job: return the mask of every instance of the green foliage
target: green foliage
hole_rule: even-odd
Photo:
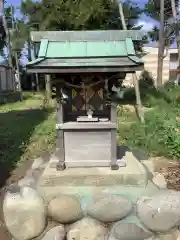
[[[178,117],[175,119],[171,119],[167,122],[165,122],[164,127],[165,130],[164,133],[165,134],[164,137],[165,146],[167,147],[169,155],[176,158],[180,159],[180,119]]]
[[[173,83],[169,82],[165,84],[162,88],[156,89],[154,85],[154,80],[150,73],[147,71],[143,71],[139,78],[139,84],[141,99],[144,106],[149,107],[153,107],[157,105],[157,102],[164,104],[170,103],[173,104],[173,102],[177,105],[177,101],[175,96],[172,97],[171,94],[174,94],[176,88]],[[134,87],[123,88],[124,94],[123,99],[118,102],[120,104],[131,104],[135,105],[136,103],[136,97]]]
[[[132,113],[130,118],[129,116],[129,112],[123,112],[123,116],[119,112],[119,119],[118,138],[120,143],[136,149],[138,148],[144,151],[149,155],[170,157],[171,158],[180,158],[180,99],[179,94],[180,90],[180,86],[174,86],[170,83],[167,84],[157,92],[151,89],[145,99],[143,99],[144,104],[148,107],[145,111],[145,123],[141,124],[135,115],[132,120]],[[126,119],[126,124],[123,124],[124,119]]]
[[[12,50],[16,51],[17,52],[21,52],[21,51],[25,44],[28,40],[29,34],[29,32],[27,24],[25,24],[23,20],[16,20],[15,24],[15,28],[14,31],[11,32],[11,40]]]
[[[147,4],[145,5],[145,9],[142,11],[146,14],[156,20],[159,21],[160,11],[160,4],[161,0],[148,0]],[[171,0],[165,0],[164,3],[164,10],[165,8],[164,13],[165,21],[172,17]],[[177,7],[178,5],[178,0],[175,0],[175,3]]]
[[[54,148],[56,139],[55,122],[55,116],[54,111],[55,109],[55,105],[51,108],[47,110],[42,108],[43,98],[42,94],[38,93],[39,94],[28,93],[30,94],[25,94],[23,102],[17,102],[5,104],[0,106],[0,167],[4,169],[4,167],[11,171],[16,165],[18,163],[25,160],[32,160],[36,157],[41,156],[45,152],[50,151]]]
[[[73,30],[96,29],[115,29],[119,28],[120,21],[118,17],[118,9],[116,4],[109,0],[92,0],[94,1],[78,0],[73,1],[71,0],[57,0],[53,1],[47,0],[43,0],[40,2],[34,2],[30,0],[21,3],[21,12],[28,17],[29,23],[34,26],[38,29],[43,30]]]
[[[140,89],[150,89],[154,88],[154,80],[152,76],[148,71],[144,70],[141,74],[139,80],[139,85]]]
[[[53,1],[47,0],[43,0],[40,2],[35,2],[31,0],[27,0],[22,2],[21,6],[21,10],[22,14],[26,16],[29,24],[37,29],[42,30],[80,30],[115,29],[122,29],[117,2],[109,0],[94,0],[90,1],[84,0],[57,0]],[[127,1],[123,3],[123,7],[125,18],[127,23],[127,27],[130,28],[136,23],[141,13],[141,11],[137,4],[131,2],[131,1]]]
[[[151,95],[153,91],[154,95],[157,91],[154,86],[154,80],[148,71],[143,71],[140,76],[139,80],[139,84],[140,92],[142,100],[144,100],[148,95],[149,92]],[[123,98],[124,99],[119,100],[118,104],[135,104],[136,102],[136,97],[134,87],[126,87],[128,88],[123,88],[124,93]],[[158,93],[157,94],[158,96]]]
[[[148,155],[154,155],[167,156],[168,154],[167,150],[161,140],[162,140],[164,133],[162,128],[163,124],[163,119],[158,112],[151,110],[151,111],[145,113],[145,124],[141,124],[137,118],[138,117],[134,118],[134,123],[130,124],[122,125],[119,126],[118,133],[120,144],[122,141],[125,145],[134,149],[139,149],[143,151]]]
[[[169,47],[174,41],[176,37],[176,30],[179,29],[180,29],[180,25],[179,21],[176,22],[172,20],[172,15],[171,2],[172,1],[168,0],[164,2],[166,3],[165,4],[164,17],[165,21],[164,34],[165,42],[165,46]],[[159,22],[160,20],[160,0],[148,0],[148,1],[143,11],[147,16],[149,16],[155,20]],[[149,30],[148,35],[151,41],[156,41],[156,43],[159,39],[159,27],[155,26],[154,27],[150,32]],[[175,0],[176,7],[178,4],[178,0]]]

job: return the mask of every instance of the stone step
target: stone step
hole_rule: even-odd
[[[95,189],[98,191],[105,189],[109,189],[113,187],[118,187],[122,185],[131,186],[146,187],[148,180],[148,173],[144,166],[134,156],[131,152],[126,152],[124,157],[123,157],[122,161],[126,161],[126,167],[120,167],[119,170],[111,170],[110,167],[102,167],[80,168],[68,168],[63,171],[57,171],[55,165],[56,167],[56,160],[53,158],[51,158],[49,163],[43,173],[38,182],[38,189],[50,189],[47,191],[54,191],[53,188],[60,192],[67,188],[71,191],[75,191],[77,187],[78,188],[87,187],[91,189]]]
[[[105,195],[103,194],[121,195],[126,197],[132,201],[134,203],[136,203],[139,197],[142,196],[151,196],[155,194],[160,191],[158,187],[154,185],[151,181],[148,181],[148,183],[146,187],[125,185],[100,187],[92,186],[74,186],[76,187],[70,186],[61,186],[47,187],[38,185],[37,189],[40,194],[47,202],[56,196],[61,194],[70,195],[78,197],[83,204],[89,200],[94,196],[98,196],[102,194]]]
[[[56,171],[56,162],[52,157],[41,178],[41,184],[47,186],[63,185],[64,186],[109,186],[117,185],[121,184],[126,185],[132,185],[145,186],[147,183],[147,171],[140,161],[137,160],[131,152],[127,152],[122,161],[126,162],[126,167],[120,167],[119,170],[111,170],[110,167],[96,167],[78,168],[80,167],[74,168],[68,168],[63,171]]]

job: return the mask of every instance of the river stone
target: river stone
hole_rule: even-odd
[[[62,225],[58,225],[60,226],[57,226],[49,230],[41,240],[64,240],[66,235],[64,226]]]
[[[46,210],[43,199],[41,198],[35,190],[29,187],[20,187],[16,185],[12,185],[9,189],[5,196],[3,204],[3,211],[5,224],[8,230],[16,240],[28,240],[38,236],[42,233],[45,227],[46,223]]]
[[[167,182],[163,174],[159,173],[156,173],[153,178],[152,181],[158,188],[162,189],[166,189],[167,187]]]
[[[74,197],[64,195],[60,195],[51,200],[48,205],[48,215],[54,220],[60,223],[65,224],[71,223],[76,221],[82,218],[83,216],[83,214],[79,201]]]
[[[148,238],[152,236],[152,233],[138,226],[134,223],[129,223],[120,221],[114,224],[113,225],[110,233],[112,240],[114,236],[114,239],[127,240],[143,240]]]
[[[31,169],[34,170],[40,169],[44,168],[45,163],[43,158],[41,157],[37,158],[36,158],[32,164]]]
[[[132,203],[126,198],[122,196],[114,195],[111,195],[107,196],[103,196],[98,198],[94,198],[91,203],[87,206],[87,214],[93,218],[103,222],[112,222],[117,221],[125,217],[131,212],[132,208]]]
[[[148,240],[180,240],[180,238],[178,236],[178,230],[175,230],[171,232],[166,234],[158,234],[154,237],[146,239]]]
[[[98,221],[94,219],[92,219],[88,217],[84,217],[84,218],[71,225],[71,226],[67,234],[67,240],[106,240],[107,238],[108,228]]]
[[[149,229],[157,232],[164,233],[169,231],[174,227],[178,226],[180,223],[180,192],[179,192],[172,190],[161,190],[160,192],[155,195],[151,197],[141,197],[137,203],[137,214],[141,222]]]
[[[34,190],[36,186],[36,182],[34,178],[32,177],[25,176],[25,177],[21,179],[18,181],[18,185],[21,187],[26,187],[27,186],[33,188]]]

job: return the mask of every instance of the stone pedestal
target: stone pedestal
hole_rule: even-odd
[[[114,134],[116,131],[116,124],[111,122],[69,122],[61,125],[61,129],[64,134],[64,141],[65,163],[66,167],[104,167],[111,166],[111,161],[116,155],[116,149],[113,147],[116,146],[116,139],[114,138]]]

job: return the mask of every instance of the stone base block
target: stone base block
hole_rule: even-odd
[[[122,167],[115,171],[110,169],[109,167],[97,167],[77,168],[79,167],[73,168],[67,168],[63,171],[57,171],[56,167],[57,163],[57,159],[51,158],[49,163],[44,172],[40,178],[38,184],[38,189],[43,192],[47,195],[62,193],[70,192],[74,193],[80,191],[85,188],[92,192],[104,191],[108,191],[113,189],[118,188],[122,185],[123,186],[136,186],[144,188],[147,184],[148,180],[148,175],[146,170],[142,164],[135,158],[131,152],[127,152],[124,158],[126,161],[126,167]]]

